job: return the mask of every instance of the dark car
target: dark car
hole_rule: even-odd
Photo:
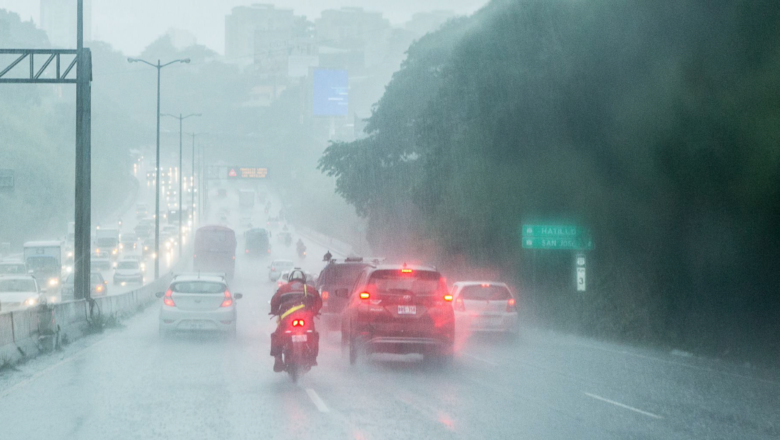
[[[448,293],[445,280],[435,268],[423,266],[409,266],[405,264],[372,266],[363,270],[349,294],[347,307],[344,312],[342,322],[342,344],[348,345],[350,364],[354,365],[360,351],[369,354],[378,352],[402,354],[415,353],[423,354],[426,360],[437,360],[445,363],[452,358],[454,339],[454,314],[452,306],[452,296]]]
[[[247,230],[244,234],[245,242],[245,254],[249,256],[264,256],[270,254],[271,249],[268,231],[262,228],[255,228]]]
[[[328,265],[321,271],[316,283],[316,286],[321,293],[323,304],[323,308],[321,309],[322,317],[326,329],[331,330],[338,330],[341,320],[340,316],[347,304],[349,291],[354,285],[357,279],[363,270],[371,265],[363,261],[362,257],[351,257],[344,260],[331,259]]]

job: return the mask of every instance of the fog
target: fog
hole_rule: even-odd
[[[57,50],[75,46],[74,23],[55,8],[60,0],[0,0],[0,415],[22,423],[0,423],[1,439],[218,438],[404,439],[409,438],[759,439],[780,437],[780,297],[777,292],[780,137],[780,3],[686,1],[378,0],[283,0],[270,4],[209,0],[91,0],[86,44],[92,61],[89,107],[78,103],[76,56]],[[77,113],[89,118],[90,156],[76,157]],[[78,186],[89,182],[90,210],[76,196]]]

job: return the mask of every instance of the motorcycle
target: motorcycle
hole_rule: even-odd
[[[319,335],[314,326],[314,314],[302,304],[291,309],[293,313],[286,312],[281,320],[280,326],[284,329],[282,336],[282,356],[285,372],[287,372],[293,382],[297,382],[301,375],[309,371],[315,364],[319,348]],[[300,308],[298,311],[293,309]]]
[[[306,247],[304,246],[300,246],[300,244],[297,248],[297,250],[299,258],[305,258],[306,254]]]

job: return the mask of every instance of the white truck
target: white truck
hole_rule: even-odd
[[[118,229],[112,228],[101,228],[96,231],[95,253],[101,256],[109,256],[111,259],[116,260],[119,254],[119,243],[120,233]]]
[[[32,241],[24,243],[23,250],[23,258],[27,268],[36,279],[39,285],[50,293],[59,290],[62,274],[63,251],[64,247],[63,242],[53,240],[51,241]]]

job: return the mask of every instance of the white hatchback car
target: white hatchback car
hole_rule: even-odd
[[[217,275],[202,275],[196,274],[178,275],[172,280],[167,292],[157,292],[156,296],[163,299],[159,319],[159,330],[162,338],[175,331],[203,331],[222,332],[234,337],[236,333],[236,300],[243,298],[241,293],[231,293],[224,277]]]
[[[509,288],[505,283],[486,281],[468,281],[454,283],[451,293],[453,297],[453,305],[456,321],[456,329],[477,332],[503,332],[515,335],[519,332],[519,323],[517,310],[516,299]]]
[[[120,283],[127,284],[132,283],[143,284],[144,278],[140,262],[134,258],[124,258],[118,262],[113,277],[113,285],[122,284]]]

